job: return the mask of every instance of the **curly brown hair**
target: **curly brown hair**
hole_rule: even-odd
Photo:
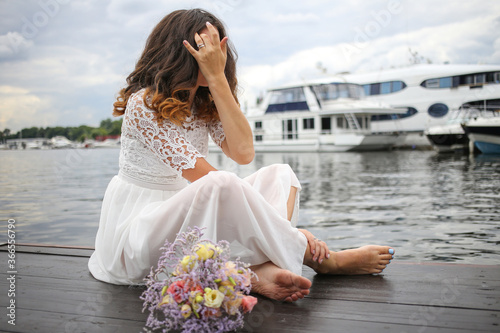
[[[153,30],[147,40],[145,48],[133,71],[127,78],[127,86],[120,91],[117,100],[114,104],[113,115],[120,116],[124,114],[129,97],[134,93],[144,88],[146,89],[143,100],[147,107],[155,111],[157,121],[168,119],[179,126],[192,114],[188,107],[190,88],[196,87],[199,65],[183,44],[183,40],[187,40],[191,45],[196,45],[194,38],[195,33],[206,27],[206,22],[209,22],[218,29],[221,41],[226,35],[226,31],[222,22],[212,14],[202,9],[191,9],[189,10],[177,10],[164,17]],[[208,122],[217,119],[218,115],[216,107],[208,87],[198,87],[193,103],[198,117]],[[232,45],[227,43],[227,58],[224,72],[234,97],[237,102],[236,53]]]

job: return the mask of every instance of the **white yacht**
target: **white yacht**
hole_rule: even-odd
[[[408,134],[402,146],[429,146],[429,142],[423,132],[431,127],[445,125],[449,120],[455,117],[452,111],[467,108],[481,108],[487,110],[500,109],[500,65],[450,65],[420,64],[407,67],[382,70],[376,72],[344,75],[345,79],[362,85],[368,100],[386,103],[395,108],[405,108],[407,112],[401,115],[384,115],[371,117],[373,131],[385,132],[402,131]]]
[[[363,88],[356,84],[348,83],[342,80],[322,80],[281,87],[269,90],[266,96],[256,109],[250,111],[247,117],[253,130],[255,151],[307,151],[352,151],[390,149],[402,136],[396,131],[380,133],[372,129],[372,120],[374,116],[387,116],[406,113],[406,109],[399,109],[391,108],[381,103],[364,100]]]

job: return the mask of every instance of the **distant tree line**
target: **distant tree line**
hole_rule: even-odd
[[[83,125],[76,127],[63,127],[59,126],[55,127],[38,128],[38,127],[25,128],[13,134],[10,129],[7,128],[0,132],[0,142],[8,139],[27,138],[45,138],[49,139],[56,136],[63,136],[69,139],[69,140],[82,142],[88,139],[94,139],[98,136],[117,135],[121,134],[122,117],[118,120],[107,119],[100,122],[100,127],[94,127]]]

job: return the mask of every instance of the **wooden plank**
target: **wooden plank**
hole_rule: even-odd
[[[47,332],[54,333],[58,332],[71,333],[80,333],[85,332],[92,333],[96,332],[125,333],[137,333],[142,332],[144,322],[140,321],[129,320],[126,318],[117,319],[109,318],[104,318],[88,315],[76,315],[46,311],[42,311],[29,309],[19,309],[18,314],[18,319],[15,326],[7,325],[10,327],[0,326],[7,332],[20,332],[24,333],[43,332]]]
[[[71,256],[90,257],[94,250],[93,248],[87,247],[62,246],[58,245],[55,246],[51,245],[45,245],[18,244],[16,247],[16,253],[25,253],[48,254],[52,254],[60,256]],[[2,244],[4,245],[0,245],[0,252],[6,252],[8,248],[6,244]]]
[[[312,279],[313,285],[311,289],[311,294],[316,290],[320,291],[320,297],[331,299],[356,300],[370,302],[382,302],[402,304],[423,305],[434,304],[439,306],[442,302],[446,306],[495,310],[500,310],[500,282],[498,278],[499,266],[470,267],[467,265],[447,266],[399,264],[395,261],[387,270],[386,275],[362,276],[351,276],[353,277],[315,275]]]
[[[395,261],[387,270],[386,275],[370,276],[318,276],[310,268],[304,268],[304,275],[314,281],[310,296],[293,304],[272,301],[259,296],[259,302],[252,312],[245,317],[244,332],[302,332],[306,331],[323,332],[339,331],[396,332],[440,332],[495,331],[500,323],[500,266],[413,264]],[[141,313],[142,303],[139,299],[142,289],[106,284],[93,279],[87,268],[89,250],[84,249],[50,249],[46,253],[36,252],[40,249],[26,247],[25,251],[17,254],[17,284],[18,324],[12,332],[59,331],[65,324],[79,332],[109,331],[116,332],[140,331],[148,314]],[[7,287],[6,273],[0,271],[0,292],[5,296]],[[5,262],[7,252],[0,252],[0,261]],[[4,310],[6,305],[6,298],[2,297],[0,303]]]
[[[488,332],[498,324],[498,312],[472,309],[466,309],[447,307],[417,306],[398,304],[321,299],[315,299],[311,297],[293,304],[286,304],[277,302],[270,305],[265,303],[270,300],[260,299],[259,307],[264,308],[272,308],[272,320],[282,320],[289,317],[306,318],[316,317],[333,322],[341,321],[362,322],[371,323],[384,326],[395,326],[400,328],[404,326],[421,327],[441,329],[450,329]],[[298,327],[303,327],[305,331],[308,329],[297,322]]]

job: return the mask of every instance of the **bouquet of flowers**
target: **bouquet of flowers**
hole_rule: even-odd
[[[163,248],[164,252],[160,258],[156,269],[152,271],[146,279],[147,290],[143,292],[141,298],[144,302],[143,312],[147,309],[150,313],[146,324],[147,328],[164,332],[171,330],[182,330],[182,332],[227,332],[243,327],[243,314],[251,311],[257,301],[256,297],[248,296],[251,289],[251,279],[254,274],[246,265],[238,260],[230,261],[230,250],[228,241],[220,241],[216,244],[206,240],[201,240],[202,232],[198,227],[178,235],[173,243],[166,242]]]

